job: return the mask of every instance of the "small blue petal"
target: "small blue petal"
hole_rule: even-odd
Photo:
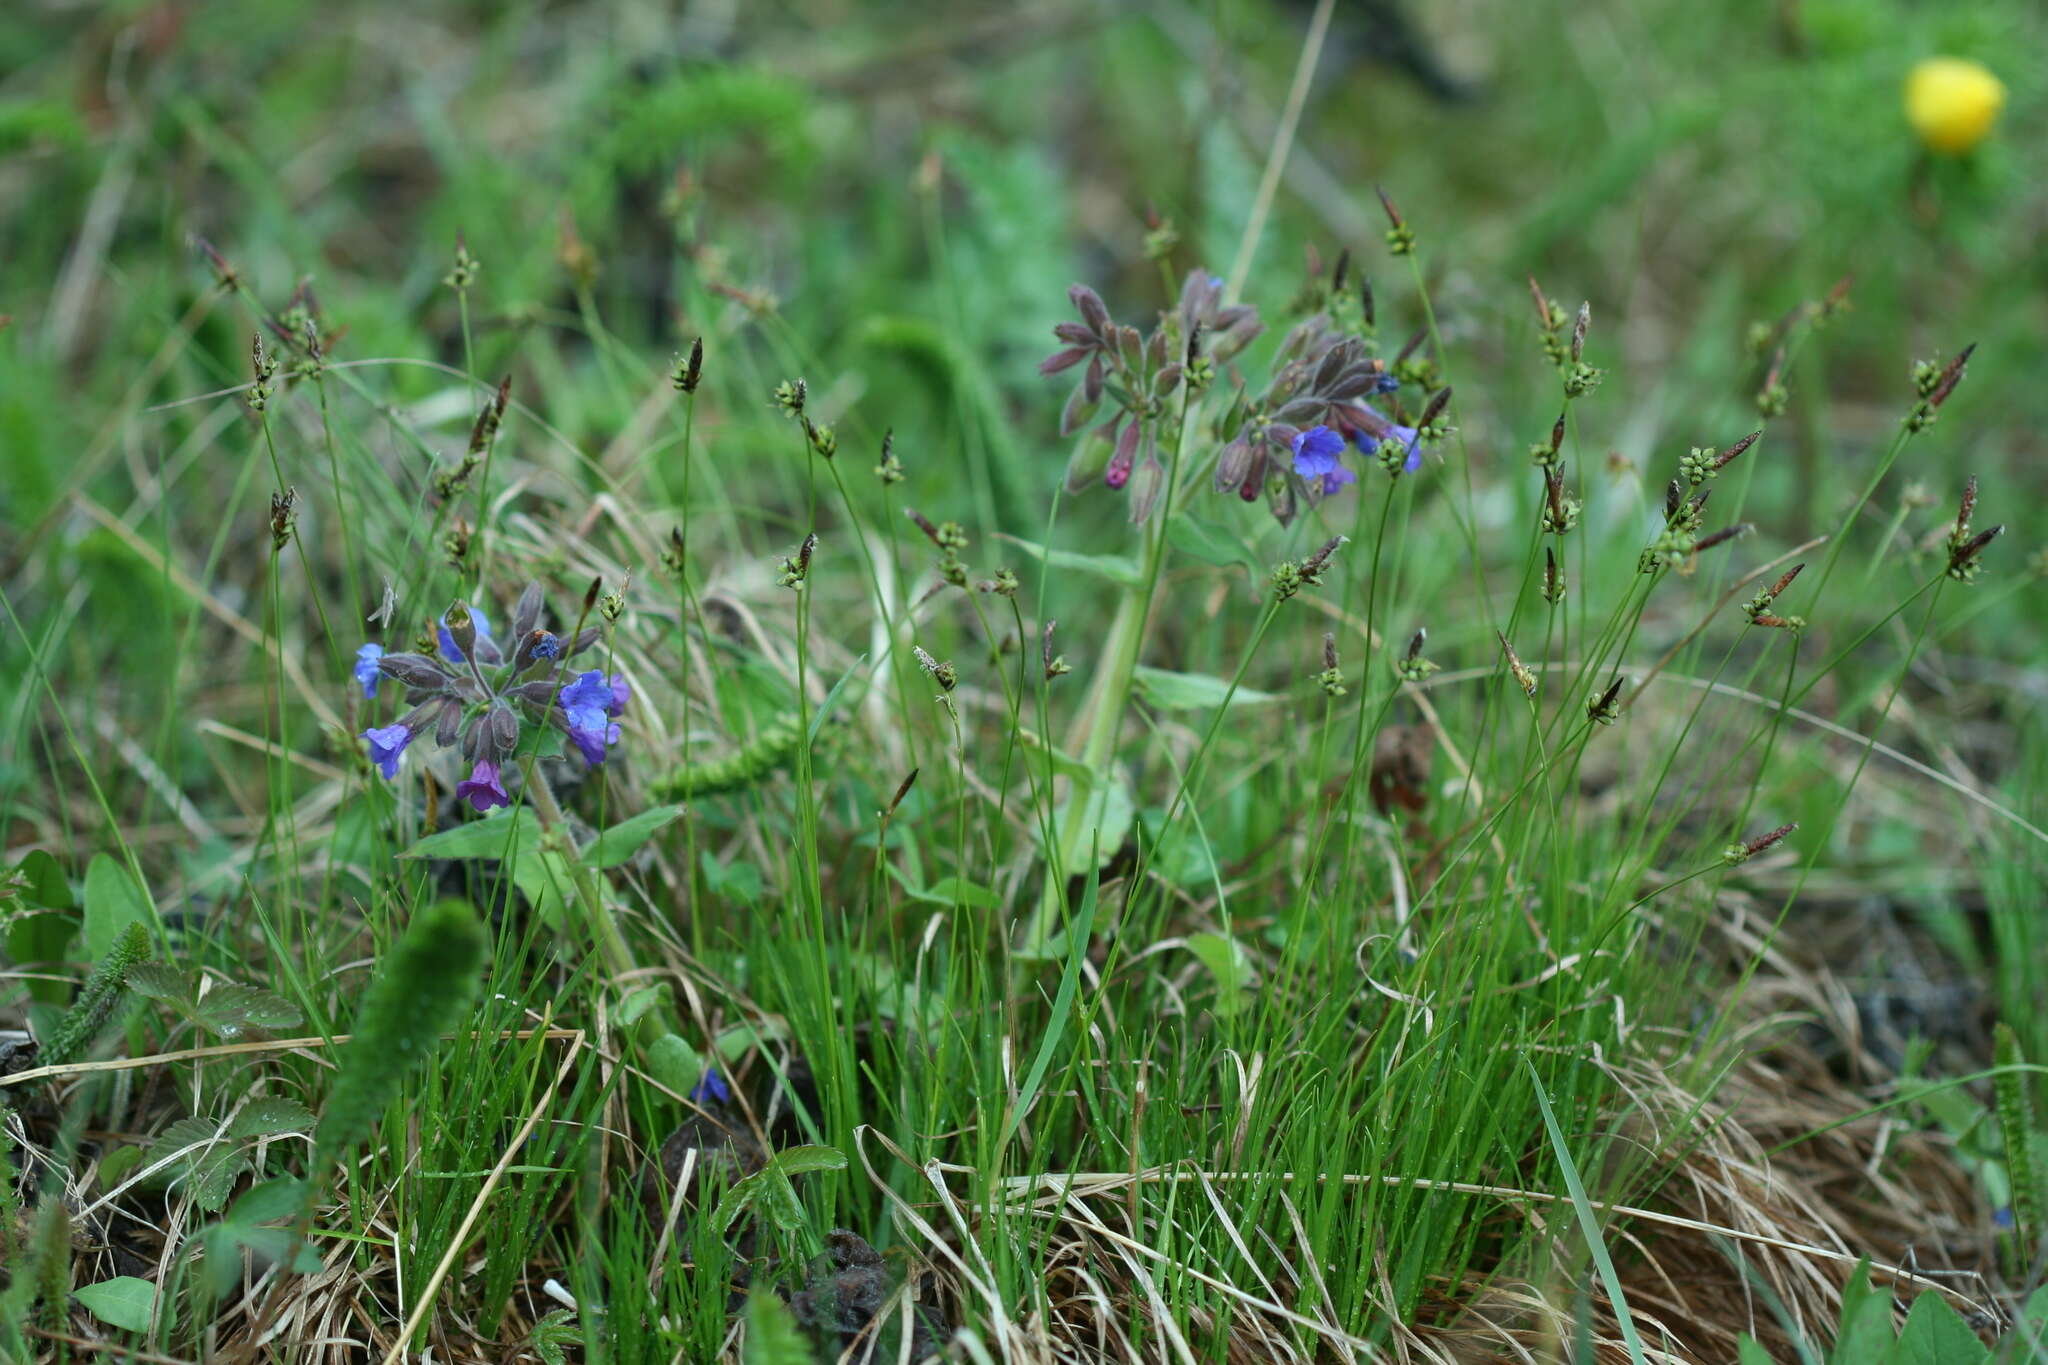
[[[1327,426],[1319,425],[1298,433],[1293,442],[1295,472],[1305,477],[1322,476],[1339,467],[1339,461],[1344,444],[1342,436]]]
[[[375,699],[382,674],[377,662],[384,654],[383,646],[375,643],[367,643],[359,648],[352,671],[354,679],[362,688],[365,699]]]
[[[698,1085],[689,1093],[690,1101],[701,1105],[709,1101],[723,1103],[730,1100],[731,1094],[729,1087],[716,1068],[707,1068]]]

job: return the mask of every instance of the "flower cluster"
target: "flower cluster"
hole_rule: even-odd
[[[601,764],[621,736],[617,720],[632,695],[625,678],[590,669],[563,680],[562,663],[594,645],[601,633],[593,627],[566,641],[541,626],[542,596],[538,583],[527,586],[513,612],[510,654],[496,639],[485,613],[460,602],[452,605],[436,626],[438,658],[424,653],[387,653],[375,643],[360,647],[351,673],[366,699],[375,699],[385,678],[403,685],[409,710],[393,723],[363,730],[369,757],[387,779],[395,779],[404,751],[418,736],[431,731],[437,748],[456,745],[473,770],[455,792],[480,812],[511,803],[503,779],[503,765],[518,750],[524,723],[549,726],[563,733],[592,767]]]

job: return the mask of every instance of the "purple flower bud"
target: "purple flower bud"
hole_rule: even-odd
[[[395,780],[400,759],[404,750],[414,737],[414,732],[402,724],[385,727],[373,727],[362,732],[361,737],[367,741],[370,759],[388,780]]]
[[[498,764],[480,759],[474,764],[471,776],[458,784],[456,794],[457,800],[467,800],[479,814],[495,807],[510,805],[510,796],[503,787]]]
[[[365,699],[372,699],[376,697],[381,674],[378,663],[384,652],[381,644],[367,643],[359,648],[352,671],[354,679],[362,688]]]

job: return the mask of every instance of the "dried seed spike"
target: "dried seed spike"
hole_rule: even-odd
[[[1798,828],[1798,824],[1792,821],[1765,834],[1737,844],[1732,844],[1725,849],[1722,856],[1725,863],[1732,866],[1745,862],[1772,847]]]
[[[1762,430],[1758,429],[1743,438],[1717,456],[1712,466],[1717,472],[1747,451],[1762,436]]]
[[[919,775],[919,768],[913,767],[898,785],[884,813],[884,818],[892,816],[914,785]]]
[[[1361,272],[1360,281],[1360,291],[1362,316],[1365,327],[1371,329],[1376,327],[1376,306],[1374,294],[1369,278]]]
[[[1667,485],[1664,504],[1667,523],[1675,518],[1682,504],[1685,486],[1679,479],[1672,479]]]
[[[1931,406],[1938,409],[1947,399],[1964,376],[1967,363],[1976,348],[1977,342],[1966,346],[1944,369],[1934,390],[1927,399]]]
[[[1426,643],[1427,633],[1426,628],[1418,627],[1414,633],[1408,645],[1405,657],[1407,661],[1412,662],[1417,659]]]
[[[1582,303],[1575,319],[1570,347],[1570,358],[1575,364],[1581,361],[1587,333],[1590,323],[1590,301]]]
[[[1408,360],[1427,338],[1427,327],[1416,331],[1397,354],[1394,363],[1397,365]]]
[[[1563,501],[1563,463],[1559,462],[1547,468],[1545,472],[1546,497],[1554,523],[1561,526],[1566,518]]]
[[[1527,277],[1531,296],[1535,306],[1540,326],[1544,331],[1549,331],[1551,327],[1550,303],[1532,273]]]
[[[1744,522],[1719,530],[1699,539],[1694,548],[1696,553],[1704,551],[1747,535],[1754,530],[1753,524]]]
[[[1553,426],[1550,441],[1550,452],[1554,455],[1560,450],[1566,429],[1566,413],[1561,411]]]
[[[594,577],[586,591],[583,601],[583,610],[586,615],[593,609],[602,591],[602,581],[601,577]]]
[[[1496,633],[1507,659],[1511,675],[1528,697],[1533,698],[1537,690],[1537,682],[1534,674],[1522,663],[1504,632],[1497,630]]]
[[[1191,325],[1183,354],[1183,366],[1192,367],[1201,359],[1201,346],[1204,331],[1203,324],[1198,320]]]
[[[1318,551],[1302,564],[1303,576],[1312,580],[1313,575],[1321,571],[1329,558],[1349,538],[1339,535],[1331,538],[1322,545]]]
[[[1989,543],[2004,533],[2006,527],[2002,524],[1997,524],[1978,533],[1958,548],[1954,555],[1954,562],[1960,566],[1970,564]]]
[[[1342,293],[1347,285],[1351,259],[1348,247],[1341,250],[1333,271],[1331,290],[1332,295]]]
[[[1397,230],[1404,228],[1405,224],[1397,208],[1384,188],[1376,185],[1375,192],[1393,228]]]
[[[931,521],[913,507],[905,507],[905,514],[936,546],[941,544],[938,530]]]
[[[1415,426],[1418,430],[1429,427],[1443,412],[1447,407],[1452,395],[1452,387],[1446,386],[1432,396]]]
[[[1335,632],[1326,632],[1323,641],[1323,652],[1325,671],[1338,669],[1338,655]]]
[[[1785,572],[1764,595],[1766,601],[1774,599],[1788,588],[1803,570],[1805,563],[1801,562]]]
[[[1978,494],[1978,477],[1973,474],[1968,477],[1961,499],[1959,513],[1956,523],[1955,538],[1959,543],[1968,533]]]

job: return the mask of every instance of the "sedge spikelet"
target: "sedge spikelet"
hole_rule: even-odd
[[[2015,1032],[2002,1021],[1995,1030],[1994,1060],[1997,1070],[1993,1080],[1996,1108],[2010,1186],[2014,1230],[2024,1266],[2042,1231],[2040,1191],[2033,1163],[2031,1109],[2022,1055]]]
[[[53,1029],[42,1050],[44,1065],[61,1065],[78,1059],[92,1047],[123,1000],[130,971],[150,955],[147,933],[139,923],[131,923],[93,969],[77,999]]]
[[[654,793],[662,799],[684,798],[718,794],[754,785],[790,759],[803,737],[801,713],[793,710],[777,715],[752,740],[725,757],[711,762],[685,764],[656,783]]]
[[[441,1034],[457,1026],[467,1015],[488,946],[485,932],[467,903],[452,900],[440,902],[416,915],[363,998],[351,1039],[339,1060],[339,1073],[315,1132],[316,1162],[329,1166],[343,1162],[366,1137],[396,1095],[408,1072],[438,1046]]]

